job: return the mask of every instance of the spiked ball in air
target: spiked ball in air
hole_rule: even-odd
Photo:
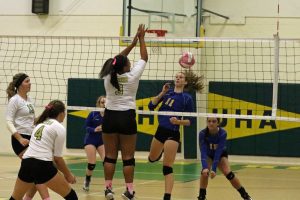
[[[180,63],[181,67],[189,69],[190,68],[195,64],[195,59],[192,53],[190,52],[183,52],[179,60],[179,65]]]

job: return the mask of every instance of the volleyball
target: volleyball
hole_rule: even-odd
[[[186,68],[191,68],[195,63],[195,59],[192,53],[190,52],[183,52],[179,60],[179,63],[181,67]]]

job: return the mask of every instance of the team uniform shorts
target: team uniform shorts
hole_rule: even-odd
[[[28,183],[41,184],[45,183],[52,179],[57,173],[58,171],[56,167],[54,166],[53,161],[46,161],[40,160],[33,158],[27,158],[22,160],[20,169],[18,175],[19,179],[23,181]]]
[[[175,131],[161,127],[160,125],[157,129],[157,130],[154,137],[159,141],[162,143],[165,143],[166,140],[173,140],[179,143],[180,141],[180,133],[179,131]]]
[[[24,146],[12,135],[11,138],[11,142],[13,150],[16,155],[18,155],[26,149],[27,149],[28,145]],[[30,140],[31,136],[30,135],[20,134],[23,138]]]
[[[103,145],[102,134],[103,133],[97,132],[93,133],[88,133],[85,135],[84,142],[84,146],[89,145],[93,145],[97,148],[102,145]]]
[[[106,134],[115,133],[127,135],[132,135],[137,133],[136,113],[135,110],[131,109],[126,111],[118,111],[105,109],[105,112],[102,127],[102,132]]]
[[[222,157],[224,157],[228,158],[228,152],[225,150],[224,150],[221,155],[220,157],[220,161]],[[214,155],[208,155],[208,157],[212,160],[214,160]]]

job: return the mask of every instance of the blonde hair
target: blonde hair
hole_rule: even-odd
[[[101,99],[106,98],[106,96],[102,95],[98,97],[96,103],[96,107],[100,107]]]
[[[204,82],[203,84],[204,77],[203,75],[199,76],[196,74],[191,70],[186,70],[182,72],[181,73],[185,75],[185,79],[187,83],[185,86],[184,90],[191,91],[196,90],[194,91],[199,92],[201,93],[204,88]]]

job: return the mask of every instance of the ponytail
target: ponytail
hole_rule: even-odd
[[[109,74],[111,75],[111,79],[110,82],[116,89],[120,91],[120,86],[117,78],[117,74],[122,74],[123,72],[123,68],[127,65],[129,61],[127,57],[127,56],[119,54],[113,58],[109,58],[104,64],[100,72],[99,77],[100,78],[102,78]]]
[[[15,87],[14,88],[14,83],[12,82],[10,82],[6,90],[7,96],[8,96],[8,100],[16,94]]]
[[[184,89],[188,91],[194,91],[202,93],[201,92],[203,91],[204,87],[204,82],[203,84],[204,77],[203,75],[199,76],[196,74],[191,70],[184,70],[186,71],[182,72],[185,76],[185,81],[186,79],[187,83]]]
[[[53,119],[57,118],[57,117],[60,113],[65,112],[65,106],[63,102],[59,100],[53,100],[47,105],[42,113],[37,119],[35,123],[35,125],[42,123],[49,118]]]
[[[117,78],[117,74],[115,70],[111,73],[111,78],[110,82],[119,92],[120,90],[120,86]]]

